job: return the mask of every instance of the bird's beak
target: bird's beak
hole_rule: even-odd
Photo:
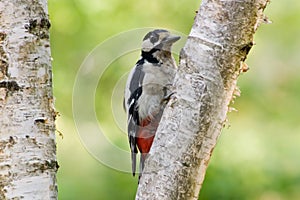
[[[167,43],[171,44],[179,40],[181,37],[176,35],[172,35],[168,36],[168,37],[165,41],[165,43]]]

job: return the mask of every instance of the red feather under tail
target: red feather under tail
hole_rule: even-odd
[[[139,181],[141,177],[143,172],[144,166],[145,161],[150,150],[154,139],[157,128],[158,127],[161,116],[161,114],[158,114],[152,118],[149,117],[143,120],[142,121],[138,131],[137,137],[136,139],[138,148],[141,154],[140,161],[140,166]]]

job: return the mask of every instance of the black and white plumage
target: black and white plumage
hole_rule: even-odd
[[[136,166],[136,156],[138,149],[141,154],[140,165],[140,172],[142,172],[145,159],[150,149],[163,111],[165,107],[165,100],[171,93],[170,89],[176,72],[176,64],[171,52],[171,48],[173,43],[180,39],[180,37],[172,35],[167,30],[157,29],[148,33],[144,38],[142,44],[141,57],[131,71],[128,77],[125,90],[124,107],[128,116],[128,134],[131,152],[132,164],[132,172],[135,176]]]

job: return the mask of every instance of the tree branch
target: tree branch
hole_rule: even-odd
[[[180,54],[180,62],[179,69],[174,82],[175,92],[174,98],[171,99],[164,113],[148,158],[145,165],[144,174],[140,181],[137,193],[136,199],[149,199],[153,200],[174,199],[198,199],[199,193],[211,155],[224,124],[229,106],[236,90],[236,84],[239,74],[243,71],[244,61],[253,44],[253,36],[260,23],[266,20],[263,11],[269,0],[203,0],[186,43]]]

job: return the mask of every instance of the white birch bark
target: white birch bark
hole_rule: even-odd
[[[51,59],[50,52],[49,31],[50,23],[48,19],[47,0],[1,0],[0,3],[0,199],[56,199],[57,194],[56,177],[55,175],[58,167],[56,160],[55,127],[54,122],[56,114],[53,107]]]
[[[246,57],[253,44],[253,36],[259,24],[266,20],[263,11],[269,0],[203,0],[186,43],[180,54],[180,61],[179,70],[174,81],[175,94],[169,103],[164,113],[148,158],[145,165],[145,173],[141,178],[136,197],[139,200],[181,200],[198,199],[200,189],[203,182],[208,163],[225,121],[229,105],[235,93],[237,79],[243,68]]]

